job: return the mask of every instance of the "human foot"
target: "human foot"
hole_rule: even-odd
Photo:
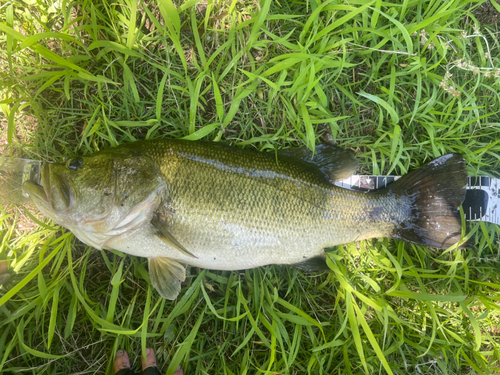
[[[143,357],[141,357],[142,365],[142,370],[144,371],[149,368],[153,367],[157,367],[157,363],[155,353],[153,349],[151,348],[147,348],[146,351],[146,357],[145,361]],[[184,373],[180,365],[178,367],[174,373],[174,375],[184,375]]]
[[[114,366],[114,371],[115,375],[117,373],[121,370],[130,368],[130,361],[128,355],[126,351],[121,349],[116,352]]]
[[[146,357],[145,361],[144,359],[141,355],[142,366],[142,370],[145,371],[147,368],[152,367],[157,367],[157,363],[155,353],[153,349],[151,348],[147,348],[146,351]]]

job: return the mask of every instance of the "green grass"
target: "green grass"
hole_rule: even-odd
[[[4,154],[54,161],[145,138],[170,138],[207,139],[265,151],[290,146],[313,147],[328,140],[357,152],[363,172],[403,174],[445,153],[458,152],[466,157],[470,175],[498,175],[500,164],[500,52],[498,24],[479,24],[481,1],[408,0],[396,2],[368,1],[178,1],[90,1],[14,0],[0,4],[0,135]],[[0,261],[8,259],[10,279],[0,288],[0,372],[41,374],[104,373],[111,369],[115,349],[126,348],[133,357],[150,345],[156,349],[163,373],[171,374],[180,363],[188,374],[385,374],[491,374],[500,372],[500,273],[498,227],[484,223],[472,226],[474,248],[449,252],[387,240],[365,241],[339,246],[328,254],[331,273],[309,274],[293,268],[273,266],[237,272],[221,272],[193,269],[176,303],[163,300],[150,285],[145,260],[118,253],[91,249],[35,212],[5,205],[0,212]],[[32,224],[33,214],[45,225]]]

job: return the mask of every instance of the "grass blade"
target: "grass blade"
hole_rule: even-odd
[[[313,40],[316,41],[322,38],[326,35],[332,33],[336,29],[340,27],[346,23],[360,13],[364,12],[368,8],[377,0],[373,0],[369,2],[358,8],[352,7],[352,10],[348,12],[348,14],[335,21],[330,25],[318,33],[316,35]]]
[[[187,140],[194,141],[201,139],[207,136],[213,132],[215,130],[221,126],[221,124],[219,123],[213,123],[215,124],[211,124],[207,125],[191,134],[182,138],[183,139]]]
[[[362,312],[354,301],[352,301],[352,304],[356,313],[357,319],[361,325],[370,343],[381,363],[384,368],[389,375],[393,374],[392,370],[376,339],[375,338],[372,331],[369,326]]]
[[[56,325],[56,321],[58,317],[59,292],[60,288],[61,287],[59,283],[54,286],[54,287],[52,299],[52,304],[50,321],[48,330],[47,341],[47,349],[50,349],[51,344],[54,336]]]
[[[61,249],[64,245],[64,241],[70,237],[71,233],[69,232],[58,239],[63,242],[61,242],[41,263],[32,271],[19,282],[11,289],[0,298],[0,306],[4,305],[7,301],[15,295],[44,268]],[[48,248],[51,242],[47,241],[43,248]]]
[[[384,108],[389,114],[391,117],[392,121],[394,124],[398,124],[400,120],[398,115],[396,111],[391,106],[391,105],[384,100],[377,96],[370,94],[362,92],[358,94],[370,100]]]

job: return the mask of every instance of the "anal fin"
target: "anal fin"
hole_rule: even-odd
[[[169,300],[173,300],[177,297],[181,290],[181,283],[186,279],[186,270],[183,265],[176,261],[166,257],[157,257],[153,258],[148,258],[149,268],[149,272],[152,284],[161,296]]]
[[[300,269],[305,271],[316,272],[326,271],[330,271],[330,269],[327,264],[326,261],[325,257],[318,256],[316,257],[310,258],[302,262],[292,264],[292,266]]]

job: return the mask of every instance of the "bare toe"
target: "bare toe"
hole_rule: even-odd
[[[179,365],[174,373],[174,375],[184,375],[184,373],[182,367]]]
[[[114,369],[115,375],[119,370],[130,368],[130,363],[128,355],[126,351],[120,349],[116,352],[114,365]]]
[[[143,371],[148,368],[151,367],[157,367],[157,363],[155,353],[153,349],[151,348],[147,348],[146,351],[146,360],[141,356],[142,365],[142,369]]]

